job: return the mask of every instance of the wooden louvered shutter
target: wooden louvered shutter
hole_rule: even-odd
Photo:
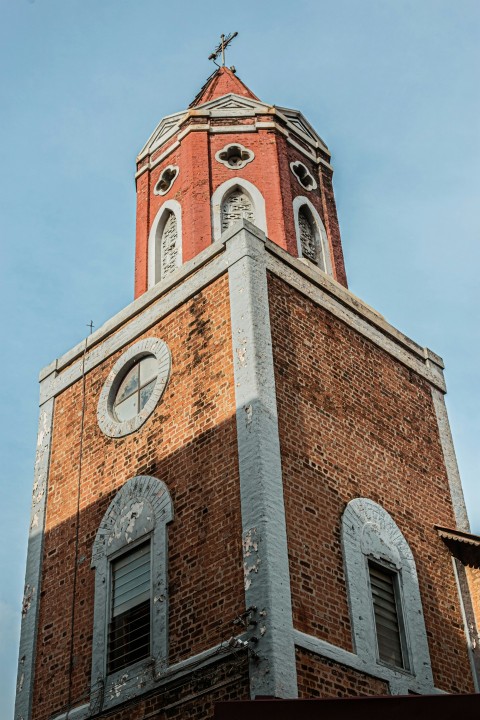
[[[402,629],[397,584],[397,575],[378,565],[369,562],[369,572],[375,620],[379,656],[381,660],[392,665],[403,668],[407,668],[406,659],[402,646]]]
[[[151,594],[150,541],[123,555],[112,563],[111,621],[109,627],[108,652],[108,672],[112,673],[149,656],[150,652],[150,600]]]

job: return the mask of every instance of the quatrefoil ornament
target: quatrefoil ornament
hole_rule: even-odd
[[[251,150],[237,143],[227,145],[222,149],[216,153],[215,158],[217,161],[223,164],[230,169],[240,169],[244,167],[254,159],[255,155]]]

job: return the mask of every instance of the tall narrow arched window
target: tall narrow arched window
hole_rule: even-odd
[[[297,238],[298,257],[307,259],[325,272],[332,274],[332,265],[329,253],[329,246],[326,231],[318,212],[307,197],[299,196],[294,199],[293,206],[295,227]]]
[[[164,279],[176,270],[182,264],[182,232],[181,205],[176,200],[167,200],[160,208],[152,224],[149,237],[148,254],[148,286],[150,287]]]
[[[163,228],[160,240],[160,258],[161,262],[160,273],[160,279],[164,278],[168,275],[175,271],[178,266],[178,226],[176,216],[172,211],[168,211],[167,218]]]
[[[307,205],[302,205],[299,210],[298,215],[299,237],[302,255],[323,270],[325,270],[325,265],[321,240],[319,232],[310,210]]]
[[[252,201],[248,194],[240,187],[236,187],[226,196],[222,204],[221,211],[221,228],[223,232],[231,226],[243,218],[248,220],[253,223],[255,222],[255,215]]]
[[[300,242],[302,251],[302,255],[316,264],[318,264],[319,254],[319,250],[317,236],[311,214],[308,210],[307,206],[302,206],[299,211],[298,219],[300,231]]]

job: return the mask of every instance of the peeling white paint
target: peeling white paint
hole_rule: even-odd
[[[132,542],[132,535],[135,529],[136,520],[141,516],[144,508],[144,503],[142,500],[137,502],[132,502],[124,514],[122,515],[116,520],[114,528],[108,540],[108,545],[124,536],[126,544]]]
[[[243,347],[238,347],[236,351],[238,359],[239,359],[240,366],[245,367],[246,367],[246,353],[247,351],[245,346],[241,346]]]
[[[258,573],[259,567],[261,562],[261,558],[257,557],[258,549],[258,542],[256,536],[256,528],[251,528],[245,535],[243,541],[244,569],[244,586],[246,591],[250,589],[252,582],[252,578],[249,576],[253,573]]]
[[[25,586],[23,601],[22,602],[22,617],[26,616],[31,606],[35,592],[35,588],[33,588],[28,585]]]
[[[244,554],[245,557],[250,557],[252,550],[257,553],[258,549],[258,543],[256,537],[253,540],[253,536],[256,536],[256,527],[248,531],[245,535],[243,542]]]
[[[122,691],[128,680],[128,674],[124,674],[118,681],[113,684],[111,689],[110,694],[111,699],[120,697]]]

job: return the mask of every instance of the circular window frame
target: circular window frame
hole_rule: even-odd
[[[128,435],[138,430],[146,421],[153,411],[163,395],[170,376],[171,366],[171,354],[166,342],[157,338],[148,338],[132,345],[115,363],[110,372],[100,394],[97,410],[97,421],[102,432],[109,437],[118,438]],[[153,390],[147,402],[142,410],[132,418],[121,422],[114,415],[114,401],[119,388],[127,373],[139,360],[148,355],[155,357],[157,364],[157,376]]]

